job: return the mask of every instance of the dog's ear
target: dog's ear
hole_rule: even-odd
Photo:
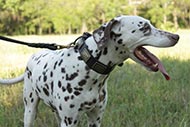
[[[111,21],[105,24],[104,24],[100,27],[94,31],[93,32],[93,37],[95,41],[96,42],[99,49],[103,48],[104,47],[106,43],[110,38],[111,29],[112,29],[114,25],[120,22],[118,19],[112,19]]]

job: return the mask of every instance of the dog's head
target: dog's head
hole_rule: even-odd
[[[113,19],[109,22],[105,24],[104,24],[99,28],[93,32],[93,36],[95,41],[100,49],[101,49],[105,46],[110,45],[110,44],[115,46],[115,51],[122,52],[124,52],[120,55],[133,59],[135,62],[139,63],[144,66],[149,70],[156,72],[156,71],[160,70],[167,80],[169,77],[162,64],[159,59],[143,47],[144,46],[149,45],[147,46],[164,47],[168,47],[173,46],[178,42],[179,38],[179,36],[168,32],[157,29],[147,20],[141,17],[137,16],[120,16]],[[112,42],[114,43],[109,43]]]

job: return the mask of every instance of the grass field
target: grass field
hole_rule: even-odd
[[[153,73],[146,70],[144,68],[128,59],[122,68],[118,67],[113,71],[108,82],[108,86],[109,98],[108,103],[102,124],[102,127],[190,127],[190,50],[190,30],[180,30],[176,33],[180,34],[180,41],[175,47],[163,49],[153,48],[148,48],[161,59],[167,71],[170,74],[171,80],[167,82],[160,73]],[[5,86],[0,86],[0,127],[23,127],[23,113],[24,111],[22,99],[22,91],[23,83],[7,87]],[[13,44],[11,44],[0,41],[0,77],[6,78],[18,76],[19,74],[23,73],[27,61],[31,54],[39,50]],[[53,127],[57,126],[54,116],[51,110],[41,103],[40,102],[38,116],[35,122],[35,127]],[[34,42],[54,42],[52,43],[70,42],[74,40],[76,36],[71,37],[67,36],[19,36],[13,38]],[[85,114],[79,123],[79,127],[87,127]]]

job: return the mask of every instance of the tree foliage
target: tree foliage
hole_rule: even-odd
[[[13,35],[24,34],[63,34],[80,33],[86,31],[91,31],[96,28],[101,24],[105,22],[118,15],[124,14],[127,15],[139,15],[144,17],[150,19],[153,24],[160,28],[165,29],[171,29],[186,28],[190,27],[190,1],[188,0],[138,0],[75,0],[0,0],[0,33],[3,34]]]

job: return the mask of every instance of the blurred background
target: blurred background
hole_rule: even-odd
[[[39,35],[44,34],[77,34],[86,31],[91,31],[98,27],[100,24],[104,23],[109,20],[118,15],[124,14],[131,15],[139,15],[150,20],[156,27],[163,29],[167,29],[176,30],[180,28],[190,28],[190,1],[188,0],[131,0],[68,0],[0,0],[0,33],[7,35],[24,35],[35,34]]]
[[[160,29],[167,30],[180,35],[180,40],[176,46],[169,48],[162,48],[146,47],[153,53],[160,58],[171,78],[171,81],[166,81],[160,73],[153,73],[146,70],[140,65],[135,63],[131,60],[127,60],[122,67],[116,67],[111,74],[108,83],[108,102],[101,127],[190,127],[190,42],[190,0],[0,0],[0,35],[6,36],[23,41],[32,42],[68,44],[73,41],[84,32],[90,32],[99,27],[102,23],[106,22],[119,15],[138,15],[148,19],[155,26]],[[23,127],[23,118],[24,108],[22,96],[23,83],[10,86],[0,86],[0,127]],[[43,49],[37,49],[6,42],[0,40],[0,78],[9,78],[18,76],[24,72],[29,57],[34,53]],[[57,123],[52,111],[41,102],[37,110],[39,111],[35,122],[34,127],[56,127]],[[79,127],[87,127],[86,115],[83,115],[79,122]]]

